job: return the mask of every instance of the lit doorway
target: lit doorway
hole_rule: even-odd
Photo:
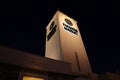
[[[22,80],[45,80],[42,78],[32,77],[28,77],[26,76],[22,78],[24,79]]]

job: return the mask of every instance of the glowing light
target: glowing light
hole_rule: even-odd
[[[43,78],[39,78],[33,77],[23,77],[23,80],[45,80]]]

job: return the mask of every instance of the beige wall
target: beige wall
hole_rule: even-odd
[[[83,44],[82,40],[77,24],[77,22],[71,18],[65,15],[60,12],[58,16],[59,18],[59,22],[60,34],[61,46],[62,50],[63,60],[71,63],[72,65],[72,70],[75,72],[79,72],[78,69],[77,63],[76,61],[75,52],[77,53],[80,66],[80,72],[87,73],[91,72],[91,68],[89,62],[84,46],[84,44]],[[69,27],[72,27],[78,30],[78,35],[76,35],[70,32],[65,30],[63,26],[63,23],[65,23],[65,19],[64,21],[65,18],[69,19],[73,24],[74,25]]]
[[[63,61],[71,63],[72,71],[75,72],[82,72],[88,74],[90,72],[92,72],[91,69],[87,55],[85,49],[84,44],[83,44],[81,36],[78,28],[77,23],[74,19],[71,18],[59,11],[57,11],[56,14],[55,14],[50,22],[47,27],[47,36],[49,32],[49,27],[52,21],[56,21],[55,22],[57,25],[57,30],[50,40],[48,41],[46,41],[46,54],[45,52],[46,57],[54,59]],[[77,35],[74,34],[70,32],[65,30],[63,26],[63,23],[67,24],[66,23],[64,19],[66,18],[69,19],[71,22],[72,20],[73,26],[69,26],[74,28],[77,29],[78,33]],[[77,53],[78,60],[76,59],[76,55]]]
[[[58,26],[58,22],[57,13],[53,16],[52,20],[51,20],[46,28],[46,32],[47,30],[46,35],[46,46],[45,50],[46,48],[45,53],[45,57],[46,57],[58,60],[62,60],[61,52],[60,43],[59,31]],[[56,31],[50,39],[51,40],[47,41],[47,37],[51,30],[50,31],[50,26],[53,21],[55,22],[55,25],[57,25],[56,30]]]

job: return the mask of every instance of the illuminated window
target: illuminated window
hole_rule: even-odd
[[[23,77],[23,80],[45,80],[43,78],[39,78],[33,77]]]

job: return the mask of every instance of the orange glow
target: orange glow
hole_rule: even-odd
[[[39,78],[33,77],[23,77],[23,80],[45,80],[43,78]]]

